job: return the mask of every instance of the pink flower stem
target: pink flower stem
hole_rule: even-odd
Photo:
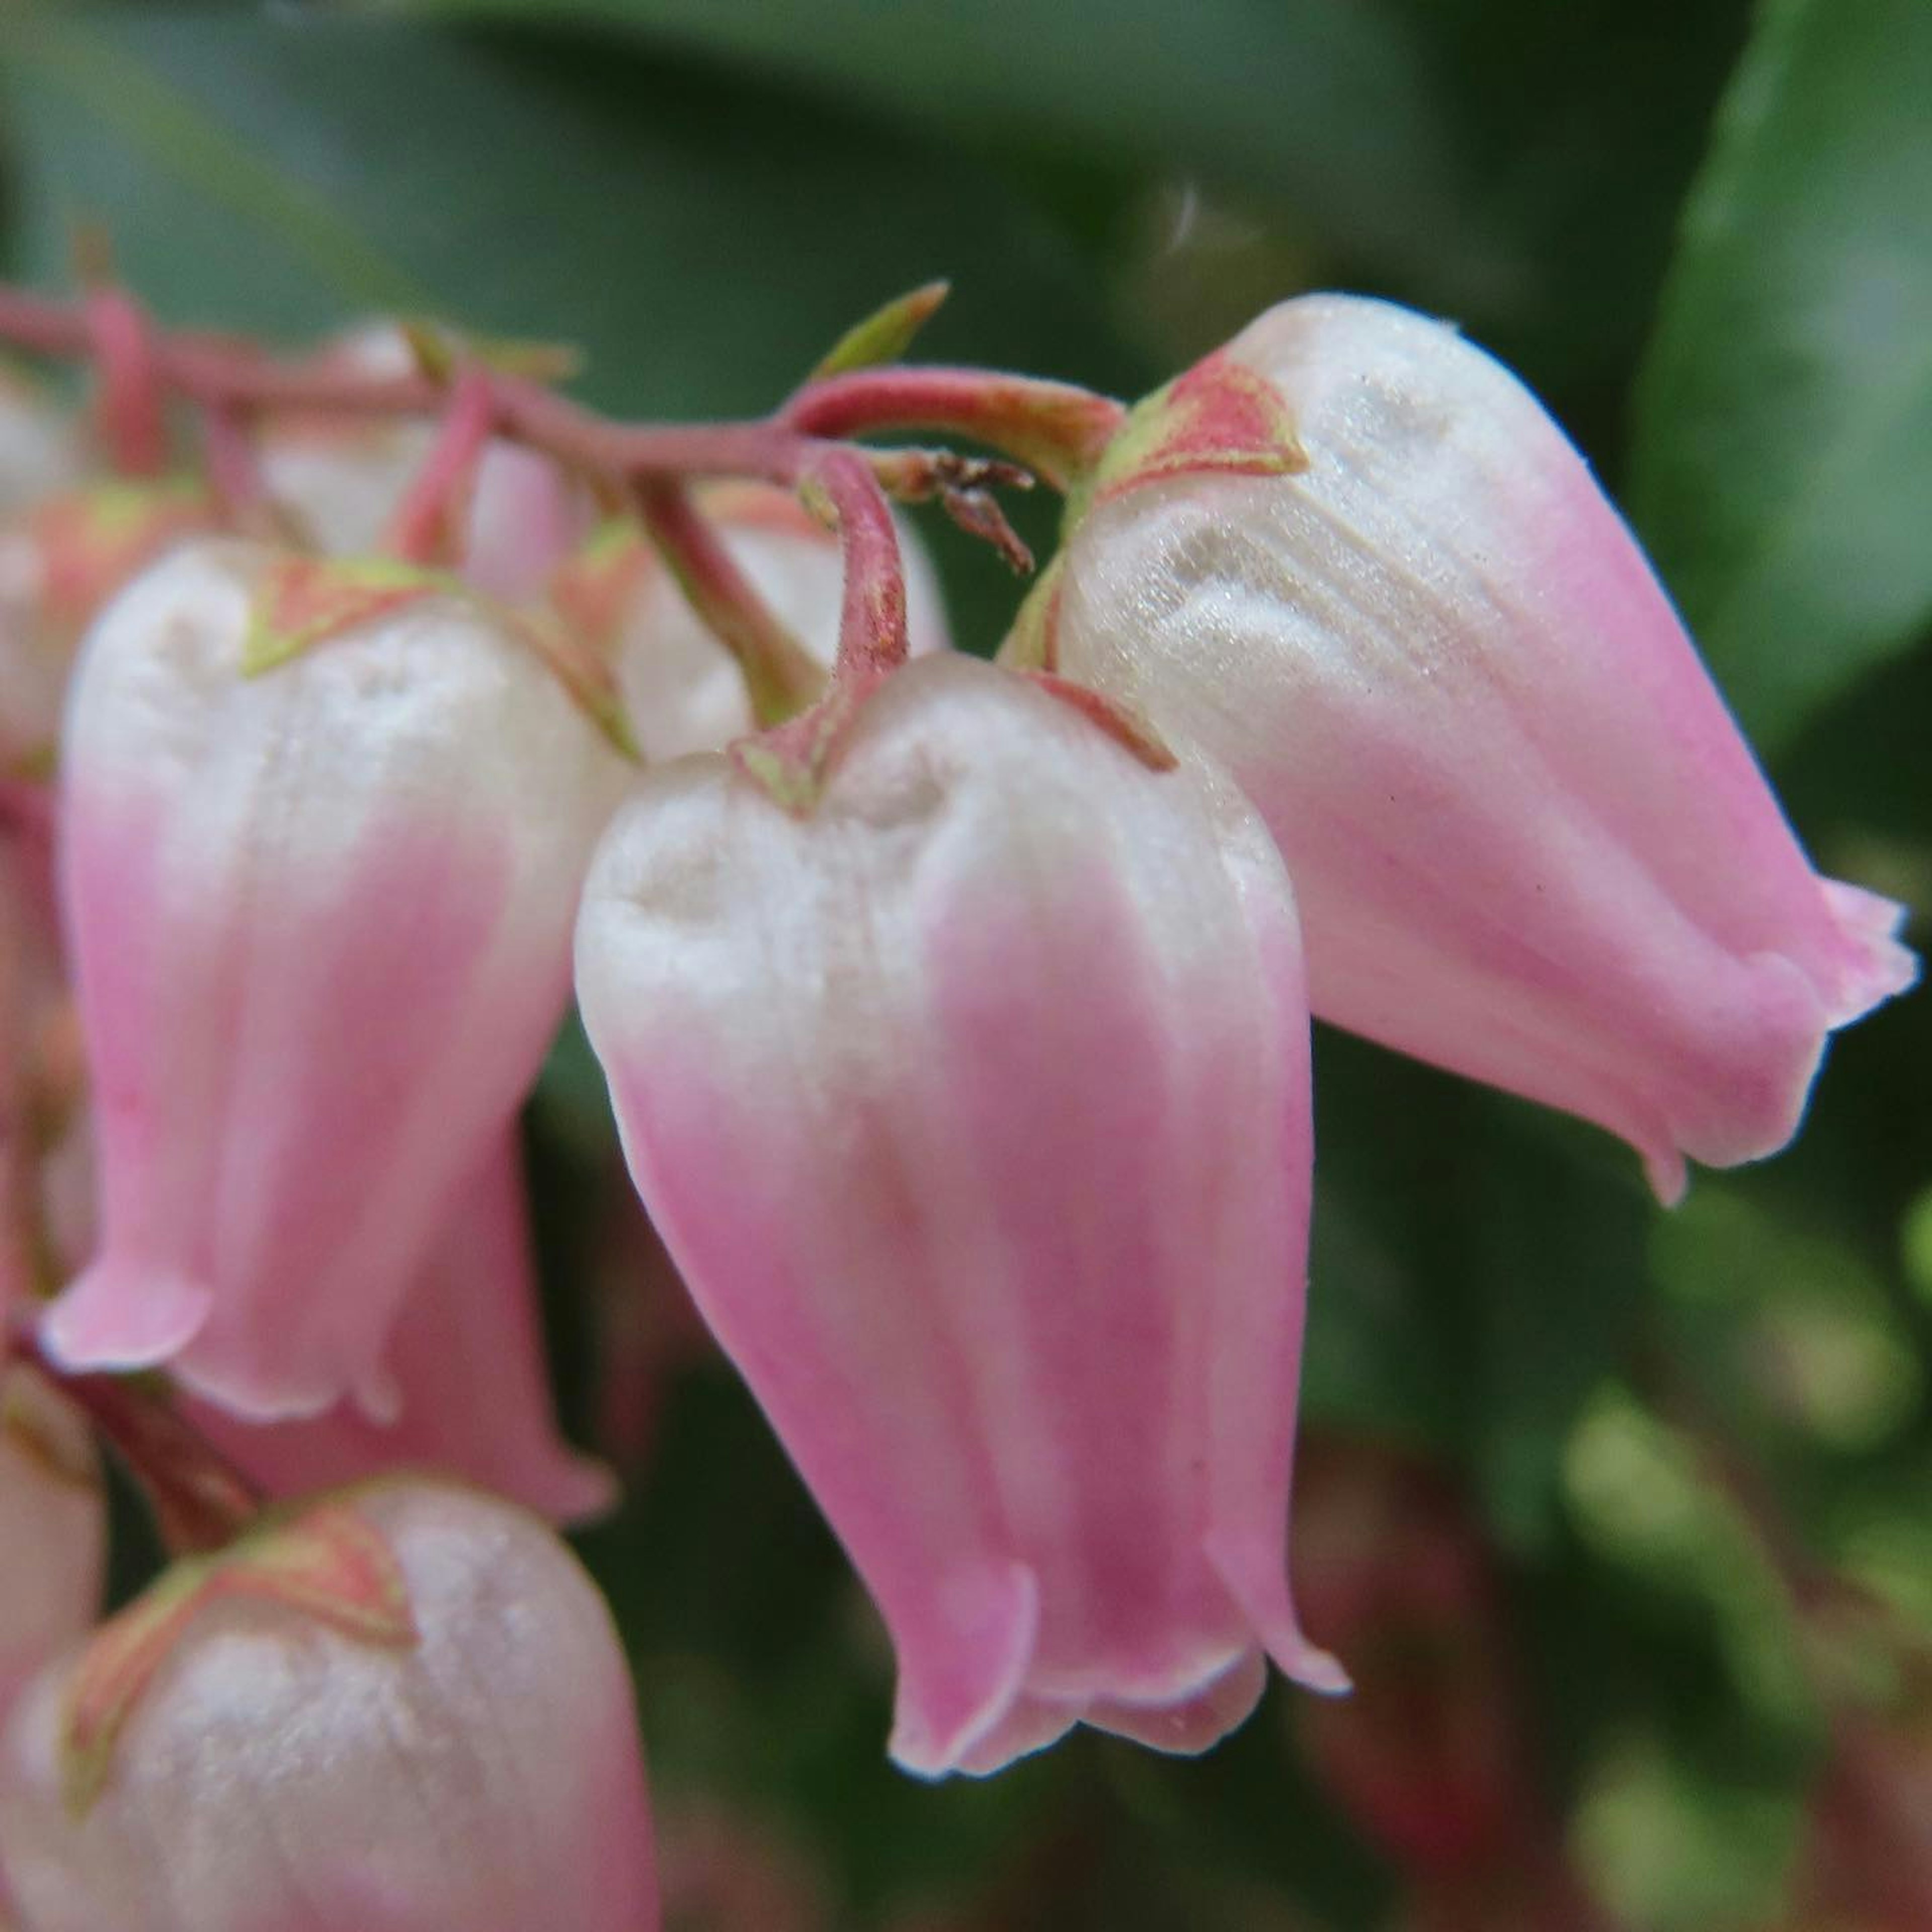
[[[634,506],[646,532],[667,562],[692,608],[733,653],[744,678],[755,718],[760,728],[782,722],[814,701],[824,686],[824,674],[812,656],[779,620],[740,570],[712,525],[694,506],[686,487],[670,478],[656,478],[640,481],[634,493]]]
[[[796,430],[819,437],[842,440],[878,430],[933,430],[974,440],[1016,458],[1054,488],[1064,490],[1092,467],[1125,418],[1121,404],[1080,387],[1002,373],[958,368],[888,366],[854,370],[818,380],[799,391],[780,411],[780,419]]]
[[[266,536],[282,535],[282,518],[269,497],[253,444],[240,414],[231,406],[217,405],[202,409],[200,422],[202,458],[208,481],[233,527],[243,531]]]
[[[166,466],[167,452],[162,375],[152,328],[144,312],[123,290],[106,287],[87,297],[82,311],[91,352],[98,365],[100,386],[96,407],[100,430],[117,473],[138,478],[159,475]]]
[[[802,485],[808,504],[838,530],[844,565],[839,640],[832,677],[834,688],[845,700],[856,699],[905,659],[909,652],[904,570],[897,533],[886,495],[869,464],[856,452],[834,447],[817,458]]]
[[[638,482],[656,478],[740,477],[791,486],[845,436],[866,430],[926,428],[958,432],[1012,454],[1060,488],[1090,464],[1123,418],[1120,404],[1082,388],[993,372],[948,368],[887,368],[855,370],[807,383],[772,418],[746,422],[686,424],[629,424],[606,418],[526,377],[488,373],[492,432],[538,449],[620,493]],[[440,416],[448,406],[448,384],[427,372],[377,377],[344,365],[340,358],[276,358],[246,340],[211,333],[148,332],[146,350],[159,389],[244,416],[275,410],[384,418]],[[46,357],[84,356],[97,352],[97,330],[89,304],[56,300],[0,284],[0,340]],[[929,452],[883,450],[862,453],[888,490],[908,498],[1014,482],[1007,466]]]
[[[256,1520],[265,1504],[262,1493],[180,1414],[164,1382],[156,1376],[67,1373],[48,1359],[32,1334],[17,1326],[7,1339],[13,1354],[46,1378],[83,1413],[142,1486],[171,1552],[180,1555],[223,1548]]]
[[[394,512],[388,530],[388,548],[405,561],[427,565],[453,563],[459,560],[477,467],[490,439],[496,414],[490,376],[478,367],[469,364],[458,371],[449,390],[440,430]]]

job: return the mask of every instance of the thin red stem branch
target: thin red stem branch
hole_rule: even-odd
[[[1111,399],[1074,386],[978,369],[930,366],[890,366],[853,370],[816,380],[799,391],[781,410],[779,419],[797,432],[837,440],[880,430],[932,430],[970,438],[1016,457],[1055,488],[1065,490],[1096,462],[1126,416],[1124,406]]]
[[[745,578],[710,522],[694,506],[686,488],[674,480],[653,478],[638,484],[634,501],[644,530],[666,561],[692,608],[733,653],[744,678],[756,721],[761,728],[782,722],[814,700],[824,686],[824,673]]]
[[[152,326],[145,314],[122,290],[107,287],[88,296],[82,311],[89,347],[98,364],[100,382],[97,409],[100,432],[118,474],[131,478],[152,477],[166,467],[167,454],[163,383]]]
[[[909,651],[904,571],[897,531],[885,494],[868,462],[854,451],[834,447],[818,459],[806,479],[808,501],[815,496],[830,512],[840,538],[844,564],[840,632],[832,681],[842,697],[856,697],[906,658]]]
[[[490,436],[495,412],[489,378],[473,364],[459,370],[448,392],[444,415],[435,438],[405,491],[388,526],[388,548],[394,556],[422,565],[459,562],[476,471]]]

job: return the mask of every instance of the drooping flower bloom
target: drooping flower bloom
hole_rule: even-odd
[[[601,532],[558,574],[551,594],[570,621],[610,655],[644,754],[653,761],[720,748],[754,728],[745,680],[728,651],[698,616],[641,531],[626,524]],[[843,567],[837,536],[803,508],[794,493],[762,484],[716,485],[698,498],[732,560],[773,614],[822,665],[831,665],[838,640]],[[948,636],[942,600],[932,567],[916,532],[902,520],[898,536],[906,580],[908,643],[915,656],[946,647]]]
[[[206,1402],[191,1404],[196,1426],[272,1497],[296,1497],[400,1468],[435,1469],[464,1478],[562,1522],[595,1516],[610,1504],[614,1490],[609,1472],[562,1443],[553,1422],[536,1306],[536,1285],[520,1157],[514,1133],[504,1133],[458,1198],[398,1317],[388,1354],[400,1412],[386,1426],[348,1402],[313,1420],[251,1425]]]
[[[85,1425],[77,1414],[29,1370],[16,1369],[0,1374],[0,1722],[25,1684],[55,1655],[85,1630],[98,1613],[104,1566],[105,1508],[98,1468]]]
[[[1915,962],[1893,938],[1900,909],[1867,892],[1816,875],[1644,556],[1563,434],[1510,373],[1445,326],[1372,300],[1319,296],[1284,303],[1145,405],[1130,422],[1019,644],[1063,673],[1144,712],[1172,741],[1202,746],[1228,765],[1269,824],[1295,881],[1316,1013],[1408,1052],[1599,1122],[1635,1144],[1666,1199],[1682,1191],[1684,1156],[1723,1166],[1773,1153],[1794,1132],[1827,1034],[1911,982]]]
[[[1304,1682],[1336,1688],[1340,1670],[1303,1641],[1291,1606],[1285,1554],[1310,1163],[1306,1028],[1292,894],[1264,830],[1222,780],[1202,769],[1154,772],[1090,721],[1026,679],[947,655],[898,671],[860,710],[808,816],[792,817],[724,758],[686,760],[647,776],[610,827],[588,879],[577,942],[579,1001],[610,1086],[632,1174],[702,1312],[750,1384],[876,1599],[898,1655],[894,1756],[920,1773],[991,1770],[1084,1720],[1171,1750],[1202,1749],[1247,1714],[1270,1656]]]
[[[584,862],[627,770],[529,637],[446,585],[393,566],[324,566],[255,544],[221,542],[184,547],[118,598],[88,639],[68,715],[63,758],[63,883],[94,1095],[103,1216],[99,1252],[44,1318],[46,1346],[68,1366],[123,1368],[168,1362],[195,1390],[256,1420],[320,1413],[349,1394],[379,1414],[396,1407],[385,1353],[397,1312],[459,1190],[479,1168],[533,1077],[568,994],[570,926]]]
[[[631,1686],[610,1615],[588,1577],[550,1532],[515,1507],[449,1484],[395,1480],[345,1492],[293,1522],[172,1570],[67,1665],[42,1677],[22,1697],[0,1754],[0,1852],[34,1932],[655,1932],[659,1922],[648,1808]]]
[[[375,551],[412,476],[428,450],[434,431],[427,423],[284,415],[270,422],[261,437],[261,467],[272,500],[292,518],[302,536],[327,556],[358,556]],[[587,526],[589,502],[547,457],[500,440],[489,445],[476,469],[460,564],[464,578],[494,596],[514,603],[536,597]],[[369,376],[406,376],[416,362],[404,331],[392,324],[374,322],[345,332],[328,353],[344,368]]]

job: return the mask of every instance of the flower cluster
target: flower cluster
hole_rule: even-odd
[[[704,1322],[746,1381],[876,1601],[898,1659],[892,1755],[920,1774],[992,1772],[1083,1722],[1171,1751],[1201,1750],[1247,1715],[1273,1664],[1317,1691],[1348,1683],[1297,1618],[1286,1556],[1311,1191],[1310,1014],[1602,1125],[1633,1144],[1666,1202],[1685,1169],[1768,1155],[1795,1132],[1828,1034],[1912,980],[1894,905],[1814,873],[1642,554],[1559,430],[1513,376],[1442,324],[1350,297],[1290,301],[1130,412],[1061,385],[893,364],[931,291],[866,325],[767,423],[626,431],[440,338],[368,330],[300,365],[142,331],[129,304],[0,308],[0,333],[106,358],[114,479],[31,394],[0,405],[0,749],[5,760],[0,1116],[0,1300],[16,1340],[0,1465],[0,1864],[32,1928],[649,1928],[657,1914],[645,1796],[622,1658],[596,1594],[547,1528],[603,1508],[610,1478],[562,1442],[548,1410],[516,1118],[573,994],[604,1075],[630,1174]],[[990,490],[1022,479],[1008,456],[1068,494],[1064,537],[993,664],[950,650],[932,577],[890,498],[938,497],[964,526],[1018,553]],[[147,1481],[184,1559],[91,1639],[103,1532],[84,1413]],[[908,427],[976,438],[1000,460],[846,440]],[[203,422],[202,469],[166,468],[170,401]]]

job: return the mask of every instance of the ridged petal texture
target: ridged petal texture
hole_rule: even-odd
[[[945,656],[897,672],[860,712],[811,816],[791,818],[722,758],[687,760],[646,778],[599,848],[579,923],[578,996],[611,1088],[633,1176],[705,1317],[750,1384],[879,1604],[899,1661],[892,1754],[916,1772],[987,1772],[1086,1721],[1174,1750],[1201,1750],[1247,1714],[1270,1656],[1306,1682],[1339,1688],[1340,1669],[1303,1641],[1290,1604],[1286,1551],[1310,1168],[1307,1045],[1292,896],[1264,830],[1221,779],[1203,769],[1155,774],[1084,717],[1013,673]]]
[[[556,1433],[538,1321],[538,1288],[517,1136],[506,1132],[458,1198],[398,1315],[388,1355],[400,1411],[388,1425],[372,1420],[350,1400],[316,1418],[262,1425],[239,1420],[209,1402],[190,1403],[196,1425],[272,1496],[292,1498],[401,1468],[441,1471],[489,1488],[560,1522],[576,1522],[601,1514],[613,1501],[615,1486],[608,1469],[571,1450]]]
[[[548,1529],[514,1507],[451,1485],[398,1480],[346,1493],[400,1564],[418,1637],[408,1648],[360,1642],[302,1609],[253,1594],[214,1597],[196,1611],[132,1707],[98,1797],[77,1817],[63,1797],[62,1744],[70,1666],[47,1673],[23,1697],[0,1753],[0,1849],[32,1932],[656,1932],[658,1918],[650,1826],[632,1687],[609,1613],[586,1575]]]
[[[586,856],[626,771],[536,653],[467,600],[431,592],[250,676],[242,668],[254,597],[277,553],[227,541],[184,547],[122,593],[90,634],[71,698],[62,762],[62,879],[94,1101],[103,1219],[99,1253],[45,1318],[47,1346],[70,1366],[123,1368],[167,1362],[195,1391],[255,1420],[319,1413],[350,1394],[376,1414],[393,1413],[398,1394],[385,1358],[392,1324],[460,1190],[478,1171],[532,1080],[567,998],[570,926]]]
[[[1162,731],[1226,762],[1268,822],[1295,881],[1316,1014],[1420,1057],[1598,1121],[1635,1144],[1664,1198],[1682,1192],[1685,1155],[1723,1166],[1775,1152],[1796,1131],[1827,1034],[1912,982],[1916,963],[1894,939],[1900,908],[1815,874],[1678,617],[1627,529],[1558,426],[1508,370],[1444,325],[1369,299],[1311,296],[1269,310],[1225,352],[1279,388],[1308,466],[1294,476],[1181,476],[1104,496],[1068,544],[1056,634],[1058,669],[1147,712]]]

